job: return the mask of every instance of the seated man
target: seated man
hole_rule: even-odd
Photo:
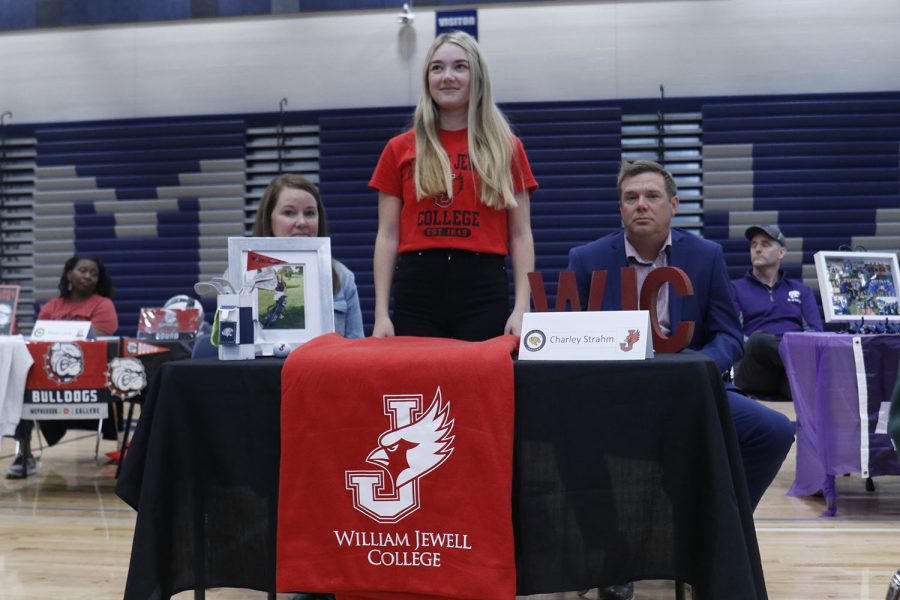
[[[670,173],[655,162],[640,160],[633,163],[623,162],[618,178],[619,206],[624,229],[570,251],[568,269],[575,272],[582,304],[586,306],[592,271],[607,271],[607,279],[602,310],[621,310],[621,268],[631,266],[637,270],[637,293],[651,270],[663,266],[673,266],[684,270],[693,284],[694,296],[677,297],[668,293],[668,284],[660,289],[657,308],[660,326],[669,334],[683,320],[695,321],[695,333],[688,347],[712,357],[721,372],[728,371],[741,356],[742,338],[721,246],[685,231],[670,228],[672,217],[676,214],[679,202],[676,185]],[[749,398],[731,385],[727,394],[739,442],[751,505],[755,509],[763,494],[775,477],[793,442],[794,426],[787,417]],[[631,584],[601,590],[601,599],[633,598]]]
[[[776,395],[791,400],[791,394],[784,366],[778,350],[782,335],[786,332],[797,332],[806,330],[823,331],[823,323],[812,291],[806,284],[786,278],[780,267],[786,252],[784,235],[776,225],[749,226],[744,235],[750,242],[751,268],[742,279],[732,281],[736,307],[742,318],[743,332],[746,339],[743,358],[735,367],[735,384],[749,393],[770,396]]]

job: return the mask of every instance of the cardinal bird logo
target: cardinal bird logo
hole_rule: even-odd
[[[452,444],[454,437],[450,434],[454,421],[448,417],[449,405],[442,405],[440,388],[438,388],[434,400],[425,414],[406,426],[384,432],[378,440],[378,446],[367,456],[366,462],[382,467],[390,476],[394,487],[399,487],[430,472],[442,464],[453,452]]]
[[[631,351],[640,338],[640,330],[629,329],[625,341],[619,344],[621,350],[625,352]]]
[[[430,407],[423,411],[423,395],[384,395],[385,414],[390,418],[391,427],[379,436],[376,447],[366,457],[365,462],[379,467],[379,471],[345,471],[346,488],[352,492],[354,507],[376,521],[383,523],[395,523],[420,508],[419,487],[421,478],[441,466],[454,451],[453,420],[450,416],[450,403],[443,401],[439,386]]]

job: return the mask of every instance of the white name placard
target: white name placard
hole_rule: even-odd
[[[91,321],[37,320],[34,325],[30,339],[36,341],[67,341],[88,340],[91,328]]]
[[[583,312],[544,312],[526,313],[523,318],[522,332],[518,360],[641,360],[653,357],[649,311],[587,311]]]

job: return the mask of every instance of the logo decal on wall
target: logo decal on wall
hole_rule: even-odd
[[[352,492],[353,507],[379,523],[397,523],[420,507],[419,486],[422,478],[443,464],[452,453],[454,437],[451,433],[455,422],[449,417],[450,405],[442,401],[441,391],[438,387],[431,405],[423,412],[423,395],[384,395],[384,413],[389,419],[390,427],[380,435],[376,446],[368,455],[364,461],[377,466],[380,470],[349,470],[345,472],[345,486]]]

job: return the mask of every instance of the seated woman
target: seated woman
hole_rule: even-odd
[[[283,174],[272,180],[263,194],[252,232],[254,237],[328,237],[328,223],[324,205],[318,190],[314,184],[300,175]],[[360,305],[354,275],[348,268],[337,260],[332,260],[332,281],[334,300],[335,331],[346,338],[364,338]]]
[[[58,287],[60,295],[44,304],[38,315],[38,320],[71,320],[90,321],[95,335],[113,335],[118,328],[118,317],[112,300],[113,290],[112,281],[102,261],[96,258],[73,256],[64,265]],[[15,479],[36,474],[36,463],[30,451],[30,444],[34,421],[22,420],[16,428],[15,437],[19,443],[19,450],[7,473],[7,478]],[[45,421],[41,429],[49,445],[57,443],[65,434],[69,421]]]
[[[253,235],[257,237],[328,237],[328,230],[325,209],[318,190],[314,184],[302,176],[290,174],[282,174],[274,179],[264,192],[253,228]],[[332,260],[332,282],[334,298],[334,311],[335,331],[346,338],[364,338],[361,312],[354,274],[339,261]],[[301,592],[292,596],[292,600],[334,600],[332,594],[310,593]]]
[[[253,237],[328,237],[328,224],[324,204],[316,186],[303,176],[292,174],[281,174],[271,181],[263,194],[252,231]],[[332,279],[335,332],[347,338],[364,338],[361,309],[354,274],[338,260],[332,260]],[[195,358],[216,356],[216,351],[210,342],[209,337],[205,336],[197,339],[193,354]]]

